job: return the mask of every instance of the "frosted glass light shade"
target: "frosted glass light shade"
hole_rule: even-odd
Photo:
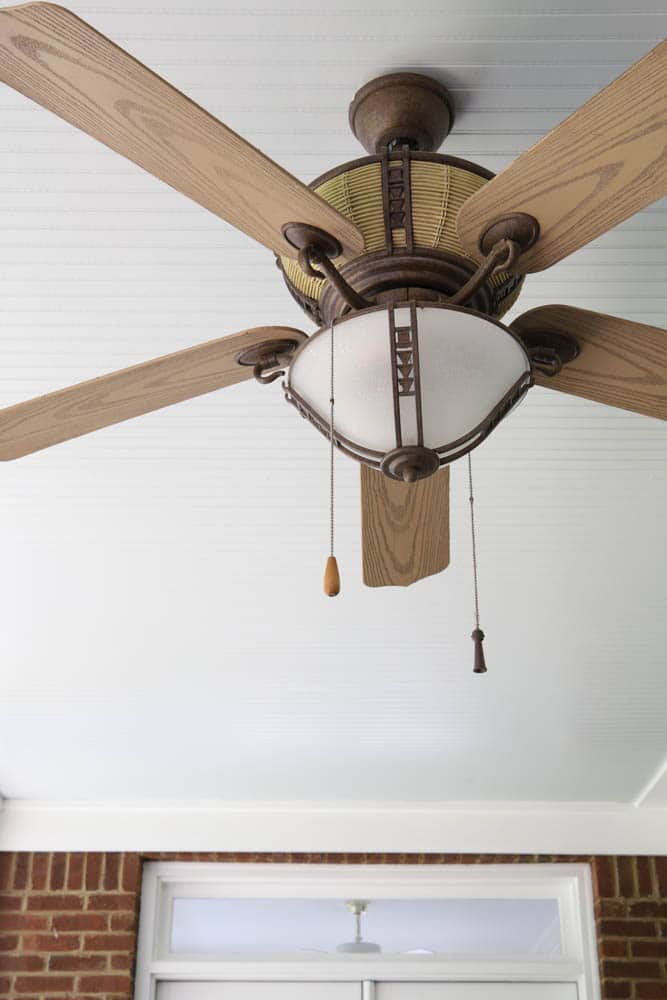
[[[501,324],[481,314],[458,307],[429,304],[399,304],[356,312],[335,323],[333,331],[334,369],[334,438],[339,447],[359,460],[378,467],[396,449],[426,449],[438,457],[431,471],[474,448],[523,396],[532,383],[529,358],[517,337]],[[328,435],[332,329],[321,329],[300,347],[292,361],[286,385],[286,397]]]

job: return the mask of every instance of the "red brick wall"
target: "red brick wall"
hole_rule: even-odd
[[[420,855],[248,855],[206,854],[156,855],[81,853],[0,854],[0,997],[15,1000],[67,1000],[126,1000],[131,996],[142,858],[197,860],[338,863],[481,863],[586,861],[592,864],[604,1000],[667,1000],[667,857],[652,858]]]

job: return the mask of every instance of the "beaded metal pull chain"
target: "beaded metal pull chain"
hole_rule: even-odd
[[[329,421],[330,457],[330,553],[326,563],[324,578],[324,591],[327,596],[334,597],[340,593],[340,578],[337,561],[334,552],[334,532],[335,528],[334,515],[334,458],[335,454],[334,437],[334,325],[332,321],[330,337],[330,406]]]
[[[474,662],[473,673],[487,673],[483,648],[484,632],[480,629],[479,609],[478,574],[475,522],[474,515],[474,500],[471,457],[469,452],[467,457],[468,463],[469,496],[470,510],[474,590],[475,627],[471,635],[474,643]]]

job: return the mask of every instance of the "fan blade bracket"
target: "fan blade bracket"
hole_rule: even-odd
[[[512,328],[521,341],[528,355],[532,368],[547,377],[552,377],[558,374],[564,366],[574,361],[580,355],[580,346],[577,340],[570,334],[554,330],[542,329],[519,331]]]
[[[290,222],[281,227],[282,236],[291,247],[300,252],[309,249],[314,249],[331,259],[339,257],[343,253],[341,243],[330,234],[319,227],[300,222]]]
[[[489,255],[497,244],[502,240],[509,240],[518,245],[522,254],[536,243],[540,234],[540,228],[538,220],[532,215],[522,212],[513,212],[496,219],[484,230],[479,241],[479,250],[485,257]]]
[[[327,279],[353,310],[367,309],[374,304],[359,294],[345,279],[331,260],[341,255],[342,248],[339,242],[328,233],[318,227],[301,223],[289,223],[282,227],[282,236],[298,253],[297,260],[302,271],[311,277],[318,279]]]
[[[240,352],[236,359],[237,365],[253,367],[253,377],[261,384],[269,384],[286,374],[280,367],[289,365],[292,357],[301,342],[295,338],[282,338],[264,341]]]

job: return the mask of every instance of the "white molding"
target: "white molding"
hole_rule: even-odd
[[[150,862],[144,867],[135,992],[135,1000],[155,1000],[158,981],[332,981],[351,980],[399,981],[576,982],[579,1000],[600,1000],[591,876],[588,864],[414,865],[359,865],[241,864],[186,862]],[[533,955],[461,955],[424,957],[359,955],[335,956],[235,957],[174,955],[169,948],[173,898],[187,896],[225,897],[329,897],[334,893],[337,897],[390,898],[549,898],[558,899],[562,938],[562,953]]]
[[[667,840],[667,808],[606,803],[380,803],[366,806],[352,803],[280,803],[152,802],[123,804],[8,800],[0,810],[0,850],[273,851],[298,852],[419,852],[476,853],[663,854]]]

